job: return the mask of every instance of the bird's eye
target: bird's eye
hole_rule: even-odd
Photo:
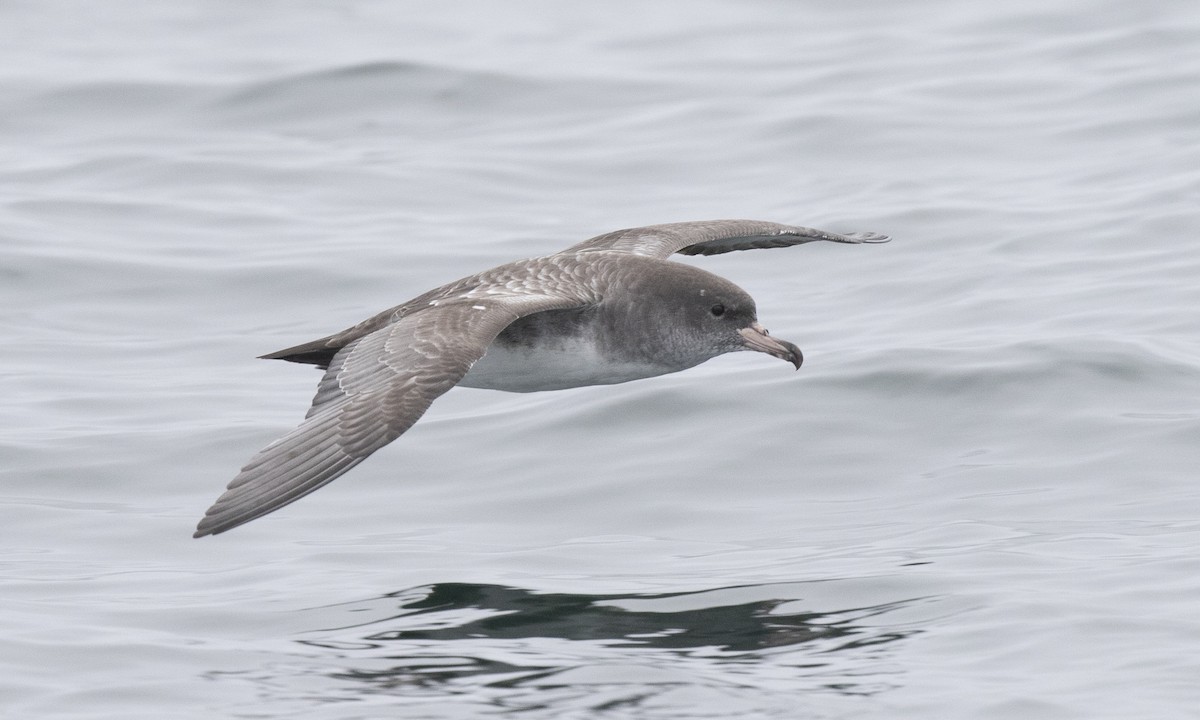
[[[722,304],[714,304],[710,309],[711,314],[715,317],[721,317],[726,311],[726,307]]]

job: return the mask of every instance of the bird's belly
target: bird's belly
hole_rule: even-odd
[[[528,392],[563,389],[583,386],[620,383],[663,374],[672,370],[655,365],[614,360],[601,354],[594,344],[579,338],[563,339],[552,343],[528,344],[504,342],[503,336],[490,346],[484,356],[476,362],[460,382],[460,386],[518,392]]]

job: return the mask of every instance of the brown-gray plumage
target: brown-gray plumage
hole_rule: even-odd
[[[670,254],[707,255],[747,249],[785,247],[819,240],[846,243],[881,243],[889,238],[873,233],[841,234],[759,221],[721,220],[667,224],[622,230],[595,237],[553,255],[509,263],[440,287],[334,335],[263,356],[316,365],[326,370],[304,422],[254,456],[200,521],[194,537],[217,534],[274,511],[337,478],[409,429],[437,397],[456,385],[524,392],[620,382],[678,371],[733,350],[755,350],[785,359],[799,368],[802,357],[796,345],[770,337],[758,322],[753,300],[733,283],[698,268],[668,261]]]

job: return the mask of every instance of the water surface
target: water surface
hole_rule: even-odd
[[[585,8],[548,3],[238,3],[213,1],[185,5],[10,3],[0,10],[0,252],[1,409],[0,706],[12,717],[609,718],[1188,718],[1199,705],[1200,488],[1200,220],[1200,12],[1184,1],[1014,3],[987,9],[948,2],[800,5],[784,2],[619,3]],[[689,259],[748,288],[767,328],[805,349],[803,370],[750,353],[724,357],[684,373],[629,384],[522,396],[460,388],[444,396],[409,434],[318,494],[224,536],[192,541],[194,523],[250,454],[300,421],[319,375],[311,369],[253,357],[332,332],[439,284],[515,258],[544,254],[617,227],[722,216],[891,233],[887,246],[815,246]]]

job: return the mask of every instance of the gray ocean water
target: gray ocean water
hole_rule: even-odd
[[[7,2],[0,13],[0,716],[16,718],[1149,718],[1200,718],[1200,6],[1181,0],[974,3],[634,2],[208,2]],[[455,388],[411,432],[320,493],[220,537],[192,540],[193,525],[249,456],[302,419],[320,373],[254,356],[331,333],[437,285],[509,260],[546,253],[618,227],[724,216],[892,234],[888,246],[807,246],[688,260],[739,283],[757,298],[762,323],[806,351],[802,371],[758,354],[732,354],[680,374],[614,386],[524,395]]]

